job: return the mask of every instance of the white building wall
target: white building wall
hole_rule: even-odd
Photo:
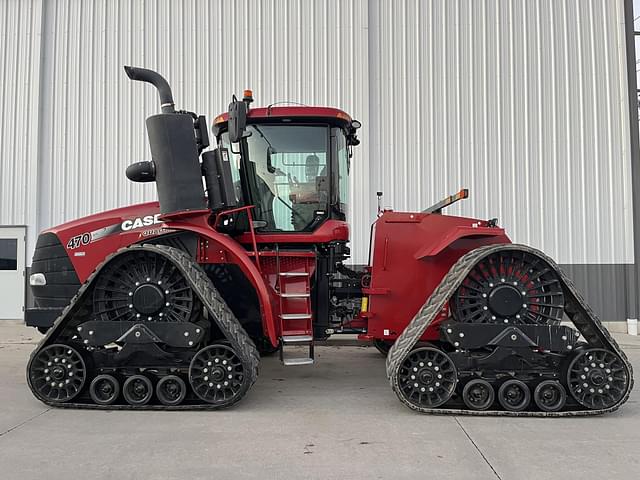
[[[352,222],[354,263],[366,263],[369,226],[375,215],[375,191],[384,190],[383,204],[398,209],[421,209],[464,186],[470,188],[472,198],[450,209],[449,213],[499,218],[514,240],[542,248],[562,264],[633,263],[631,166],[623,0],[432,0],[398,1],[386,0],[158,1],[0,0],[0,45],[1,113],[0,224],[28,224],[31,251],[37,230],[104,209],[155,198],[154,186],[129,183],[123,174],[128,163],[149,158],[143,119],[159,109],[154,90],[127,79],[121,67],[126,64],[156,69],[170,80],[178,106],[206,114],[210,121],[227,107],[231,94],[252,87],[259,106],[285,100],[341,107],[364,124],[352,168]]]

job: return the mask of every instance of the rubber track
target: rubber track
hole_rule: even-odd
[[[632,367],[624,353],[594,312],[584,300],[569,277],[560,269],[554,261],[542,252],[527,246],[515,244],[502,244],[483,247],[468,252],[455,263],[423,306],[414,317],[390,349],[386,362],[386,371],[393,390],[401,401],[410,408],[422,413],[441,414],[491,416],[559,417],[597,415],[614,411],[627,401],[633,386],[633,374]],[[565,312],[589,344],[590,347],[599,347],[608,349],[620,356],[627,368],[629,376],[629,386],[623,398],[615,405],[606,409],[561,411],[557,412],[544,412],[532,411],[514,412],[498,410],[475,411],[475,410],[445,408],[426,408],[413,405],[405,399],[400,390],[398,373],[401,366],[413,348],[465,278],[476,264],[487,256],[502,251],[522,251],[535,256],[547,264],[559,275],[565,294]]]
[[[201,302],[242,361],[248,380],[243,392],[232,403],[221,406],[213,405],[208,403],[170,406],[151,404],[141,406],[123,405],[99,405],[91,403],[58,403],[46,401],[34,393],[35,396],[46,404],[53,407],[116,410],[211,410],[227,408],[241,400],[257,379],[260,356],[254,344],[201,267],[191,257],[181,250],[164,245],[138,244],[123,248],[107,257],[96,269],[82,286],[31,355],[27,367],[27,381],[31,390],[29,371],[31,363],[40,350],[50,344],[55,343],[59,333],[63,331],[67,323],[77,315],[90,315],[91,311],[85,307],[85,295],[101,271],[110,261],[123,254],[138,251],[152,252],[163,256],[168,259],[178,268],[199,298]],[[87,377],[83,389],[87,387],[91,380]]]

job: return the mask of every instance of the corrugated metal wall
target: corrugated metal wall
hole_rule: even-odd
[[[39,121],[39,101],[42,4],[40,0],[26,1],[0,2],[0,225],[25,225],[36,226],[38,164],[37,159],[37,141]]]
[[[472,198],[449,212],[499,218],[516,240],[542,248],[563,264],[633,263],[633,232],[623,0],[472,0],[394,1],[390,0],[262,1],[96,1],[60,0],[24,2],[0,1],[2,105],[2,182],[0,223],[28,223],[32,248],[34,230],[103,209],[156,197],[152,186],[129,183],[123,175],[126,164],[149,157],[143,119],[158,109],[153,89],[127,80],[121,65],[132,64],[157,69],[170,79],[178,105],[212,116],[226,109],[231,94],[252,86],[259,105],[283,100],[339,106],[363,122],[362,145],[355,150],[352,193],[354,262],[366,263],[368,226],[375,213],[375,190],[384,190],[384,204],[399,209],[421,209],[463,186],[470,187]]]

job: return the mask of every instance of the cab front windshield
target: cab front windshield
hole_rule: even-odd
[[[347,158],[346,144],[343,133],[326,125],[264,125],[248,125],[246,130],[252,133],[246,140],[246,148],[248,156],[246,181],[251,191],[252,202],[255,206],[254,218],[262,222],[260,229],[264,231],[309,231],[327,217],[332,206],[340,213],[345,213],[347,203],[339,197],[347,197],[348,179],[346,169],[338,176],[339,169],[331,169],[329,153],[333,147],[339,163],[345,163]],[[223,146],[228,146],[226,133],[223,137]],[[235,164],[240,166],[240,159],[236,158]],[[240,175],[234,173],[234,177],[240,180]],[[330,189],[332,182],[336,187]]]

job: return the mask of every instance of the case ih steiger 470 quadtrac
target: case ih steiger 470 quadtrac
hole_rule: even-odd
[[[146,119],[152,161],[133,164],[126,171],[132,181],[156,181],[159,201],[100,213],[50,229],[38,237],[30,279],[37,307],[27,311],[27,323],[50,329],[31,356],[27,369],[28,384],[36,397],[49,405],[102,408],[222,408],[239,402],[256,380],[260,354],[278,351],[285,365],[312,364],[314,342],[338,333],[357,333],[387,355],[386,371],[393,390],[404,404],[420,412],[532,415],[581,415],[614,411],[627,400],[633,384],[631,366],[617,344],[569,280],[549,257],[530,247],[512,244],[497,222],[443,215],[441,209],[466,196],[465,190],[422,212],[381,211],[371,230],[369,265],[360,273],[347,267],[349,230],[346,220],[349,163],[359,124],[338,108],[275,106],[250,109],[251,91],[214,120],[215,148],[205,151],[210,142],[204,117],[175,109],[170,87],[158,73],[125,66],[129,78],[153,84],[158,90],[163,112]]]

